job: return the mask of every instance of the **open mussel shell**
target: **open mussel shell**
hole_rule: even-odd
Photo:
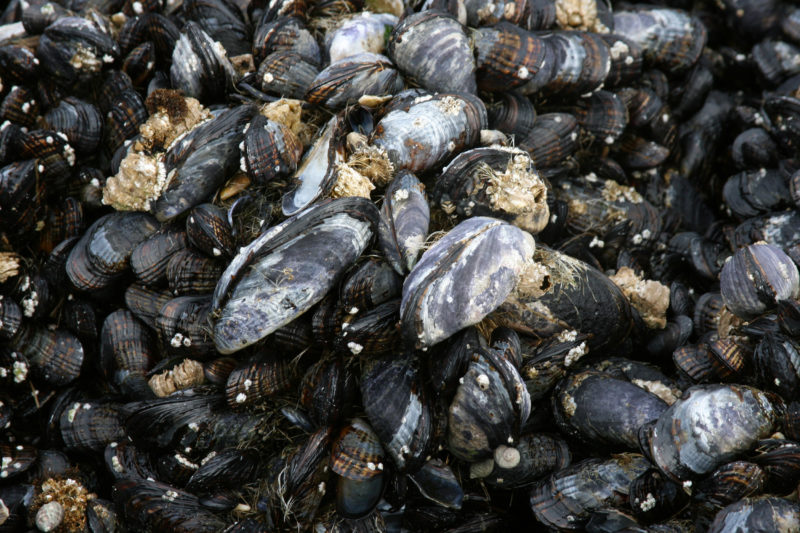
[[[244,127],[256,113],[255,105],[242,105],[224,111],[212,120],[204,123],[192,130],[188,135],[172,146],[165,159],[165,165],[168,175],[174,172],[168,186],[151,206],[152,211],[156,218],[162,222],[176,218],[189,209],[207,200],[239,166],[240,153],[238,148],[243,138]]]
[[[389,59],[382,55],[370,53],[363,53],[356,55],[349,56],[330,65],[319,73],[309,87],[305,95],[305,100],[313,104],[323,105],[330,108],[337,109],[356,102],[363,95],[385,96],[394,94],[403,90],[403,80]]]
[[[349,425],[343,428],[334,442],[331,453],[330,467],[339,477],[337,488],[337,509],[344,517],[360,517],[369,512],[377,503],[382,493],[384,464],[384,453],[379,440],[371,427],[362,419],[354,419]]]
[[[387,156],[396,170],[406,169],[416,173],[425,171],[441,165],[455,153],[476,144],[480,136],[480,130],[486,129],[487,123],[486,109],[482,101],[475,97],[465,94],[441,94],[420,96],[383,116],[375,128],[370,140],[372,145],[386,151]]]
[[[186,24],[172,52],[172,65],[170,69],[171,86],[182,91],[186,95],[202,101],[214,101],[222,98],[228,89],[232,86],[235,74],[224,48],[210,37],[197,23],[191,21]]]
[[[500,147],[488,147],[464,151],[451,161],[436,181],[434,197],[446,212],[454,210],[460,217],[479,216],[490,216],[505,220],[526,231],[535,234],[542,230],[550,221],[546,187],[534,168],[530,156],[523,150]]]
[[[394,356],[372,359],[366,362],[360,381],[361,385],[362,401],[371,425],[383,444],[386,451],[400,470],[407,469],[413,471],[420,467],[432,450],[433,442],[434,415],[427,392],[424,387],[419,363],[412,354],[407,353],[399,357]]]
[[[426,10],[406,17],[396,26],[389,37],[387,53],[405,76],[431,92],[476,94],[475,61],[464,27],[454,18],[444,12],[437,10]]]
[[[633,450],[638,448],[638,431],[641,426],[657,419],[668,406],[664,401],[655,395],[627,381],[610,376],[600,372],[590,370],[571,375],[560,382],[556,388],[553,398],[554,415],[557,423],[564,433],[578,437],[589,443],[606,445],[613,449],[626,448]]]
[[[243,142],[242,153],[243,169],[255,183],[264,185],[277,178],[293,173],[296,169],[303,152],[302,144],[296,135],[287,127],[280,123],[272,121],[261,115],[256,115],[249,125]]]
[[[223,353],[231,353],[256,342],[297,317],[323,298],[344,272],[364,251],[374,235],[378,218],[377,208],[365,198],[351,197],[324,202],[306,210],[267,231],[240,251],[223,274],[214,294],[213,314],[216,318],[214,326],[214,338],[218,350]]]
[[[780,300],[797,298],[800,293],[800,276],[796,265],[780,248],[764,243],[757,243],[740,250],[724,265],[720,274],[720,288],[726,307],[740,318],[749,319],[775,307]]]
[[[306,208],[322,196],[330,192],[334,185],[334,177],[338,166],[345,162],[345,149],[343,132],[345,127],[344,121],[340,116],[335,116],[328,121],[316,138],[311,148],[307,151],[294,176],[293,181],[296,185],[294,189],[284,194],[281,204],[283,214],[287,216],[293,215]]]
[[[774,429],[778,416],[776,408],[765,393],[749,386],[715,384],[711,385],[699,385],[691,388],[652,424],[641,428],[640,439],[642,446],[662,472],[672,479],[680,482],[694,479],[712,471],[719,465],[754,447],[759,439],[770,435]]]
[[[629,494],[631,482],[647,470],[651,465],[643,456],[636,454],[621,454],[609,459],[588,459],[552,474],[548,479],[537,484],[531,492],[530,505],[537,519],[545,525],[562,530],[582,530],[593,512],[626,501]]]
[[[382,203],[378,231],[379,243],[387,260],[399,275],[405,274],[412,270],[417,261],[428,233],[430,221],[430,212],[424,186],[412,172],[403,170],[399,172],[387,189]]]
[[[535,246],[533,238],[527,233],[512,225],[487,217],[474,217],[459,224],[427,250],[405,280],[401,306],[403,336],[409,345],[421,348],[432,346],[467,326],[477,323],[499,306],[515,286],[525,264],[531,259]]]
[[[84,234],[69,254],[66,265],[67,277],[77,289],[86,291],[104,288],[123,275],[128,267],[131,254],[134,248],[158,229],[158,225],[151,215],[139,212],[115,212],[99,218]]]

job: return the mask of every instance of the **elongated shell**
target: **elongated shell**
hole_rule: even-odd
[[[557,387],[553,399],[555,418],[563,432],[569,435],[577,436],[593,444],[603,444],[616,449],[623,447],[634,450],[638,448],[638,430],[643,424],[656,420],[667,407],[666,403],[655,395],[627,381],[619,379],[594,371],[586,371],[566,377]]]
[[[309,103],[323,105],[335,109],[357,102],[362,95],[382,96],[395,94],[403,89],[403,82],[398,72],[388,58],[382,55],[370,53],[364,53],[353,55],[332,64],[320,72],[311,84],[306,93],[305,98]]]
[[[401,307],[403,334],[410,345],[422,348],[434,345],[467,326],[477,323],[498,306],[514,288],[525,263],[531,259],[535,246],[533,238],[527,233],[507,223],[487,217],[475,217],[462,222],[425,252],[404,283]]]
[[[430,169],[442,164],[454,154],[477,143],[481,130],[487,127],[487,118],[485,106],[478,98],[467,95],[445,94],[418,96],[410,104],[394,110],[385,115],[376,126],[371,139],[371,144],[385,150],[396,170],[406,169],[416,173]]]
[[[592,512],[626,500],[629,494],[631,482],[648,469],[651,465],[643,456],[636,454],[620,454],[609,460],[588,459],[555,473],[548,479],[540,483],[531,491],[530,504],[537,519],[545,525],[562,530],[582,530]]]
[[[283,214],[289,216],[296,214],[310,205],[321,196],[329,192],[334,186],[334,178],[337,166],[345,162],[345,153],[343,129],[344,125],[343,120],[338,116],[330,119],[318,135],[312,147],[307,151],[292,180],[296,185],[294,189],[284,194],[281,204]]]
[[[476,94],[475,61],[464,27],[455,19],[442,11],[434,10],[426,10],[406,17],[395,27],[389,38],[387,54],[407,77],[414,80],[430,92],[445,92]]]
[[[411,271],[416,263],[428,233],[430,218],[430,213],[424,186],[415,175],[407,171],[400,171],[388,188],[383,200],[378,229],[379,243],[387,260],[398,274],[403,275]]]
[[[173,146],[166,156],[165,165],[170,180],[168,185],[155,202],[151,204],[151,210],[159,221],[170,220],[208,199],[214,192],[238,166],[240,158],[239,145],[243,138],[244,127],[256,112],[255,106],[243,105],[225,111],[213,120],[202,124]]]
[[[223,274],[214,294],[214,314],[219,317],[214,325],[214,337],[218,350],[223,353],[231,353],[256,342],[280,327],[290,322],[320,300],[338,281],[341,274],[366,248],[374,234],[378,216],[376,207],[366,199],[353,197],[330,201],[311,208],[268,231],[240,251]]]
[[[411,354],[405,354],[399,357],[393,355],[379,359],[371,359],[365,366],[361,381],[362,402],[365,408],[369,421],[382,442],[386,451],[399,469],[409,468],[413,471],[420,466],[431,451],[434,414],[421,378],[419,364]]]

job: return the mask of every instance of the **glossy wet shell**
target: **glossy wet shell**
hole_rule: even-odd
[[[650,455],[657,466],[672,479],[678,481],[690,480],[708,473],[721,464],[752,448],[758,439],[768,436],[773,430],[778,415],[764,392],[742,385],[708,385],[691,387],[679,401],[674,404],[659,417],[649,433]]]
[[[607,460],[588,459],[551,475],[550,478],[538,484],[531,492],[530,502],[537,519],[545,525],[564,530],[582,530],[592,512],[608,506],[627,498],[631,482],[649,468],[650,464],[643,456],[635,454],[623,454]]]
[[[407,77],[431,92],[476,94],[475,72],[475,62],[464,27],[455,19],[443,12],[436,10],[428,10],[405,17],[394,29],[389,38],[387,54]]]
[[[325,203],[296,216],[273,228],[241,250],[224,273],[215,291],[214,307],[219,309],[219,316],[214,325],[214,338],[218,350],[223,353],[232,353],[260,340],[278,328],[290,322],[320,300],[338,281],[340,276],[362,253],[373,237],[377,220],[377,208],[367,200],[360,198],[346,198]]]
[[[532,237],[514,226],[489,217],[474,217],[459,224],[425,253],[404,282],[401,310],[403,332],[406,342],[418,348],[432,346],[467,326],[477,323],[498,306],[513,289],[525,263],[531,259],[535,245]]]
[[[485,108],[481,100],[467,95],[439,94],[435,96],[424,96],[416,98],[407,108],[394,110],[385,115],[378,124],[371,138],[371,144],[386,151],[387,155],[396,170],[406,169],[416,173],[430,169],[442,164],[454,154],[473,145],[479,140],[480,130],[487,128],[487,117]]]

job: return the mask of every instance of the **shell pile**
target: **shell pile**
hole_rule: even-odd
[[[0,532],[520,531],[671,532],[800,532],[800,8],[780,0],[671,1],[663,5],[574,0],[9,0],[0,18]]]

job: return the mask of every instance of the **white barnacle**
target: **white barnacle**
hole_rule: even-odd
[[[489,377],[485,374],[479,374],[476,378],[476,382],[478,386],[481,390],[486,390],[489,388],[490,382]]]
[[[245,402],[247,398],[247,394],[241,392],[236,395],[235,399],[236,403],[240,404]]]

